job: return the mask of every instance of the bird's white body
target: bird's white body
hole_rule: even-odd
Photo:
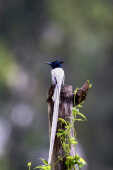
[[[54,68],[56,69],[52,69],[51,72],[52,84],[55,85],[59,82],[61,81],[63,85],[64,83],[64,70],[61,68]]]
[[[53,151],[54,144],[56,133],[58,118],[59,105],[60,95],[61,87],[64,83],[64,77],[65,79],[64,70],[61,68],[54,68],[56,69],[52,69],[51,72],[52,84],[55,85],[54,93],[52,98],[54,103],[53,116],[52,126],[51,130],[50,145],[49,153],[48,164],[51,164],[52,155]]]

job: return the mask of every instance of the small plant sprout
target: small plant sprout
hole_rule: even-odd
[[[27,163],[28,169],[29,170],[31,170],[31,164],[32,166],[31,162],[29,162]]]
[[[48,163],[45,159],[41,158],[41,160],[43,163],[43,165],[36,166],[34,169],[47,170],[51,170],[51,166],[49,165],[48,164]]]
[[[88,84],[89,84],[89,88],[92,88],[92,83],[91,85],[90,80],[87,80]]]

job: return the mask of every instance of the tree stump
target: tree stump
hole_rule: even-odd
[[[59,112],[59,118],[63,118],[66,121],[72,122],[72,109],[74,104],[76,104],[76,105],[80,103],[84,100],[85,100],[86,96],[89,86],[88,81],[86,81],[83,86],[79,89],[78,89],[76,94],[75,97],[71,85],[64,85],[61,89],[60,99]],[[55,140],[54,147],[53,151],[51,167],[52,170],[67,170],[65,163],[65,154],[63,150],[62,145],[59,138],[56,135]],[[49,93],[47,101],[48,103],[48,110],[49,128],[49,137],[51,133],[52,120],[53,114],[53,112],[54,104],[52,100],[52,98],[54,91],[55,86],[51,86],[50,90],[49,88]],[[75,155],[75,150],[74,145],[71,145],[71,148],[70,155],[73,156]],[[59,121],[57,125],[57,130],[60,129],[65,129],[64,125],[61,125],[61,124]],[[74,130],[73,128],[70,135],[73,137],[74,137]],[[59,156],[60,157],[64,158],[61,160],[59,160]]]

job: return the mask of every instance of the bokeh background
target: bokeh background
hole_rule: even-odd
[[[90,170],[113,170],[113,1],[109,0],[97,0],[93,1],[89,0],[21,0],[0,0],[0,170],[23,170],[27,169],[27,162],[32,160],[32,168],[40,164],[40,157],[47,159],[49,146],[48,127],[47,105],[46,101],[48,89],[51,83],[50,76],[50,68],[44,64],[44,62],[54,60],[54,56],[59,56],[57,58],[65,61],[64,67],[66,76],[66,84],[70,84],[73,85],[73,89],[80,87],[87,79],[91,80],[93,87],[89,92],[87,99],[81,112],[85,113],[88,118],[88,121],[79,124],[77,129],[80,148],[81,153],[87,161],[88,165],[85,169]]]

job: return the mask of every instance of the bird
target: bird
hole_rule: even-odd
[[[64,86],[64,82],[65,76],[64,71],[62,67],[62,64],[65,62],[63,61],[56,60],[52,62],[46,62],[47,64],[51,66],[52,70],[51,71],[51,79],[52,85],[56,86],[55,87],[54,92],[52,97],[53,103],[54,101],[53,116],[52,125],[50,139],[50,146],[49,151],[48,164],[50,165],[51,163],[53,151],[55,139],[57,127],[58,117],[59,108],[60,94],[61,88],[63,84]]]

